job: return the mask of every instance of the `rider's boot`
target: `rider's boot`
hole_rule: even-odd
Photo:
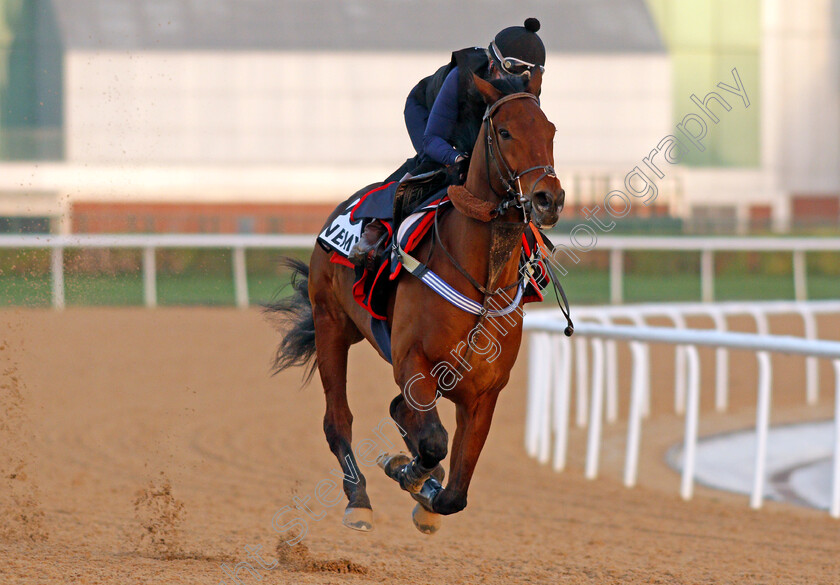
[[[376,218],[367,224],[362,233],[360,239],[351,249],[348,256],[348,260],[356,266],[363,266],[369,269],[372,269],[381,246],[386,240],[388,235],[388,231],[384,224]]]

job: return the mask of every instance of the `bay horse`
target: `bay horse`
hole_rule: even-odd
[[[390,415],[399,427],[411,456],[380,454],[379,466],[418,502],[412,518],[420,531],[432,534],[440,525],[441,516],[458,512],[466,508],[468,487],[490,427],[499,392],[506,386],[520,346],[522,331],[521,294],[512,300],[504,292],[523,287],[520,265],[521,238],[530,221],[537,227],[550,228],[556,223],[566,195],[553,169],[553,140],[556,130],[541,109],[537,98],[543,75],[538,71],[507,95],[497,85],[474,76],[473,80],[487,107],[463,187],[449,187],[454,206],[435,218],[434,237],[427,237],[416,251],[418,257],[427,258],[427,269],[482,308],[477,314],[465,311],[435,292],[408,269],[401,271],[388,297],[387,322],[391,329],[393,376],[401,391],[390,404]],[[349,346],[366,338],[387,359],[373,337],[370,314],[354,300],[351,290],[355,278],[353,269],[330,261],[330,254],[316,244],[309,265],[293,261],[295,294],[291,298],[266,307],[267,312],[282,314],[290,323],[276,355],[275,370],[310,363],[309,376],[318,368],[327,403],[323,426],[327,441],[344,473],[343,487],[348,500],[343,523],[362,532],[373,528],[372,506],[352,448],[352,417],[347,398],[347,366]],[[443,395],[455,404],[457,426],[453,439],[448,482],[442,487],[444,473],[440,463],[447,455],[449,437],[438,416],[436,401]],[[346,201],[333,212],[326,225],[346,207]],[[489,310],[507,305],[506,312]]]

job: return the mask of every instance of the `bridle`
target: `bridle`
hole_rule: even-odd
[[[511,207],[522,208],[524,224],[529,224],[532,208],[531,200],[522,192],[521,178],[530,172],[543,171],[534,183],[528,195],[532,197],[538,184],[547,177],[557,177],[556,173],[552,165],[534,166],[517,173],[510,168],[498,145],[497,134],[492,118],[502,104],[519,99],[532,99],[539,105],[537,96],[527,92],[519,92],[502,97],[486,110],[483,120],[485,127],[485,158],[489,188],[502,201],[496,209],[496,217],[500,216]],[[563,333],[569,338],[573,333],[575,328],[570,315],[568,299],[551,264],[545,264],[551,273],[551,281],[557,295],[556,300],[568,324]],[[501,182],[505,187],[506,193],[502,196],[494,189],[490,174],[490,163],[491,159]],[[492,295],[494,292],[478,285],[447,251],[448,256],[462,274],[483,293]],[[506,290],[511,287],[498,288],[495,292]],[[493,146],[495,141],[496,147],[494,153]]]
[[[493,116],[503,104],[520,99],[531,99],[538,103],[537,97],[533,94],[526,92],[519,92],[502,97],[486,109],[483,119],[483,123],[485,127],[485,151],[488,185],[492,192],[502,200],[496,210],[498,215],[504,214],[509,208],[514,207],[522,210],[524,223],[528,224],[531,220],[532,203],[529,197],[533,195],[538,184],[545,178],[558,176],[551,165],[534,166],[518,173],[512,170],[502,154],[498,141],[496,129],[493,123]],[[525,175],[535,171],[543,172],[533,184],[527,198],[522,191],[521,178]],[[499,194],[494,187],[490,175],[491,161],[507,193]]]

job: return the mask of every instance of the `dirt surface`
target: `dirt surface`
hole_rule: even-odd
[[[0,584],[237,583],[291,583],[509,584],[514,583],[692,583],[840,583],[840,524],[824,512],[771,503],[759,512],[748,509],[747,498],[700,488],[693,502],[678,499],[678,476],[663,464],[664,451],[680,438],[682,419],[672,414],[672,350],[655,349],[654,415],[644,426],[639,487],[628,491],[620,485],[624,454],[624,423],[606,427],[600,479],[588,482],[581,474],[586,432],[576,428],[571,435],[569,469],[561,475],[527,458],[524,452],[525,360],[521,358],[499,403],[491,434],[476,472],[466,511],[444,519],[442,530],[432,538],[418,533],[409,520],[413,501],[375,467],[364,467],[375,514],[375,530],[365,535],[342,527],[343,499],[329,509],[316,502],[317,486],[338,468],[322,434],[323,399],[319,381],[299,390],[300,370],[269,377],[268,368],[277,337],[256,312],[227,309],[74,309],[63,312],[9,309],[0,316]],[[397,442],[396,432],[374,433],[396,391],[389,368],[370,348],[359,345],[351,353],[350,402],[355,416],[354,441]],[[712,363],[704,352],[702,434],[754,425],[755,365],[751,354],[732,353],[732,409],[728,415],[712,415]],[[831,371],[823,365],[821,404],[805,409],[801,358],[775,358],[774,423],[831,416]],[[296,502],[309,506],[316,518],[280,534]],[[773,320],[773,331],[800,332],[796,320]],[[822,321],[823,337],[840,330],[837,321]],[[453,431],[451,405],[443,405],[444,424]],[[299,535],[307,527],[302,544],[289,547],[281,542]]]

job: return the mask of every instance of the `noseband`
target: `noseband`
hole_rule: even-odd
[[[489,187],[494,194],[502,200],[496,210],[498,215],[505,213],[511,206],[522,210],[524,223],[530,223],[531,207],[531,202],[522,191],[521,184],[521,178],[530,172],[543,171],[534,183],[528,195],[532,197],[537,186],[544,178],[557,176],[553,167],[549,165],[531,167],[518,173],[513,170],[505,159],[498,143],[496,128],[493,123],[493,116],[504,103],[519,99],[530,99],[538,103],[537,97],[531,93],[519,92],[502,97],[492,105],[488,107],[482,120],[485,126],[485,153],[488,182]],[[491,167],[491,161],[507,193],[499,194],[493,186],[489,171]]]

